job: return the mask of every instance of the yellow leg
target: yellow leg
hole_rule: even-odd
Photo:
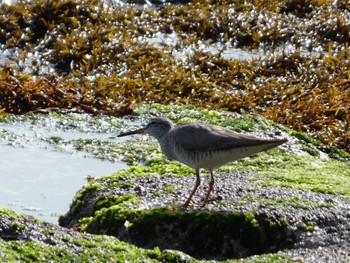
[[[194,187],[190,195],[186,201],[183,205],[183,207],[188,207],[192,199],[192,198],[200,184],[200,180],[199,169],[196,169],[196,182]]]
[[[208,203],[208,200],[213,189],[214,181],[215,183],[214,178],[213,172],[211,169],[210,172],[211,179],[209,183],[209,187],[204,201],[202,205],[200,206],[203,207]]]

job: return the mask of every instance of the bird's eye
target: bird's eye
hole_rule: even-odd
[[[153,120],[149,122],[148,125],[148,126],[152,126],[157,124],[157,121]]]

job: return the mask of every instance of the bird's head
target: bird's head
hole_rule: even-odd
[[[129,135],[146,133],[147,134],[154,137],[159,140],[171,130],[174,125],[171,121],[165,118],[152,118],[145,127],[132,131],[127,132],[119,134],[118,137],[128,136]]]

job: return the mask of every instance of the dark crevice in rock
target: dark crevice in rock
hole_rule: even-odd
[[[222,260],[230,258],[240,258],[247,257],[252,255],[276,252],[282,249],[291,248],[296,241],[297,237],[288,227],[286,223],[282,221],[277,221],[273,222],[267,215],[257,214],[247,214],[240,212],[231,213],[227,212],[191,211],[176,211],[165,209],[155,209],[146,211],[131,219],[131,225],[127,228],[124,221],[108,222],[113,226],[106,230],[105,234],[116,236],[122,240],[144,248],[176,249],[184,252],[196,258],[203,259],[211,259]],[[93,233],[99,233],[101,229],[105,229],[105,222],[101,219],[94,222],[86,231]]]

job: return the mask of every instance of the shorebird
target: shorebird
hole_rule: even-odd
[[[210,171],[210,180],[208,189],[203,203],[200,207],[204,207],[207,203],[214,184],[214,178],[213,171],[226,163],[231,162],[249,156],[253,154],[273,148],[287,142],[287,139],[265,139],[237,133],[219,126],[196,123],[188,123],[176,125],[168,119],[164,118],[153,118],[145,127],[135,130],[119,134],[118,137],[131,135],[145,133],[155,138],[159,142],[162,152],[170,159],[174,159],[187,165],[195,170],[196,174],[196,183],[187,200],[182,206],[185,207],[189,206],[193,196],[200,184],[200,168]]]

